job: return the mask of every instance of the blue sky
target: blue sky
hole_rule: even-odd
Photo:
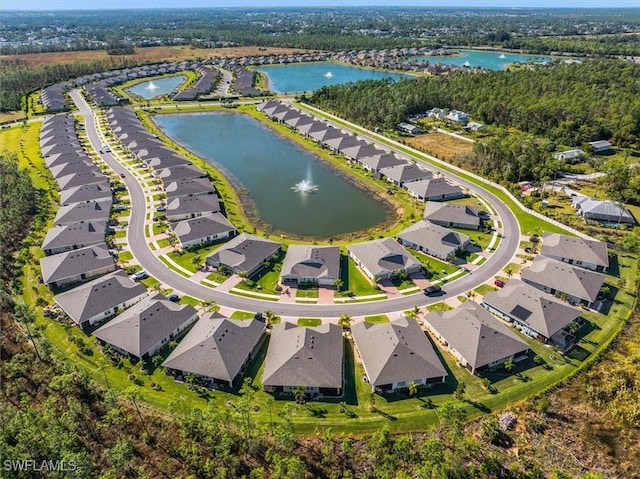
[[[446,0],[337,0],[211,0],[0,0],[0,10],[53,10],[119,8],[163,8],[214,7],[218,6],[229,7],[292,6],[338,6],[361,5],[424,6],[448,6],[495,7],[540,7],[544,8],[557,7],[633,7],[640,8],[640,0],[536,0],[460,0],[454,1]]]

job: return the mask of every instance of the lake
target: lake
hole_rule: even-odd
[[[182,75],[174,76],[151,80],[136,84],[135,86],[128,88],[125,91],[132,93],[147,100],[175,92],[180,85],[186,80],[186,76]]]
[[[396,80],[403,78],[412,78],[412,76],[376,70],[355,67],[343,64],[327,62],[313,62],[287,65],[276,65],[262,66],[257,69],[268,77],[270,90],[279,93],[310,92],[329,85],[365,80],[389,78]]]
[[[526,63],[539,62],[547,62],[555,60],[550,57],[531,55],[522,55],[505,52],[470,50],[460,50],[460,55],[442,56],[419,56],[414,58],[420,60],[427,61],[431,63],[438,63],[451,64],[459,66],[464,66],[479,67],[491,70],[504,70],[510,64],[516,62]]]
[[[173,139],[213,164],[242,189],[246,189],[257,214],[262,222],[273,226],[275,232],[295,235],[326,238],[365,230],[384,222],[390,215],[384,204],[365,191],[356,186],[325,162],[298,145],[280,136],[263,124],[247,115],[236,113],[207,113],[205,114],[159,115],[154,118],[159,127]],[[303,180],[316,187],[314,191],[306,192],[296,191]]]

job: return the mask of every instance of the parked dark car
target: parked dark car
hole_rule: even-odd
[[[176,294],[171,294],[166,298],[170,301],[175,302],[177,303],[180,299],[180,297]]]
[[[423,293],[428,296],[431,296],[436,295],[441,293],[442,291],[441,287],[436,285],[431,285],[433,286],[429,286],[423,290]]]
[[[502,280],[498,279],[497,278],[494,282],[494,285],[500,288],[502,288],[506,285],[505,284]]]

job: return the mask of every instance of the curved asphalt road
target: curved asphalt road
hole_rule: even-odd
[[[124,174],[124,181],[129,191],[131,199],[131,214],[127,236],[130,249],[137,260],[146,271],[163,283],[183,293],[196,298],[214,300],[220,305],[235,309],[249,311],[261,311],[270,310],[279,315],[298,317],[336,317],[346,313],[354,316],[379,314],[410,309],[415,306],[422,306],[460,295],[492,278],[509,262],[517,250],[520,239],[520,229],[515,215],[495,196],[483,188],[452,174],[447,174],[461,184],[476,191],[488,201],[500,216],[505,234],[496,250],[482,266],[472,273],[444,286],[446,293],[438,297],[427,297],[419,293],[385,300],[357,303],[333,304],[312,304],[284,303],[250,298],[220,291],[192,281],[167,267],[153,252],[148,245],[144,232],[145,227],[146,205],[145,195],[137,179],[110,154],[104,154],[101,158],[119,174]],[[102,147],[95,124],[93,112],[78,90],[73,90],[71,95],[86,121],[88,138],[97,151]]]

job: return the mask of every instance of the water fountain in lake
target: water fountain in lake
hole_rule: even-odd
[[[324,77],[328,78],[332,78],[333,76],[332,72],[331,73],[330,71],[326,73],[325,72]]]
[[[465,61],[463,64],[464,67],[470,67],[470,63],[469,61]]]
[[[157,85],[156,85],[151,81],[150,81],[146,88],[147,90],[154,91],[159,88]]]
[[[507,57],[503,54],[502,54],[498,57],[501,59],[505,59]]]
[[[294,185],[291,189],[297,192],[304,193],[311,193],[318,190],[318,185],[313,184],[310,171],[307,171],[307,177]]]

